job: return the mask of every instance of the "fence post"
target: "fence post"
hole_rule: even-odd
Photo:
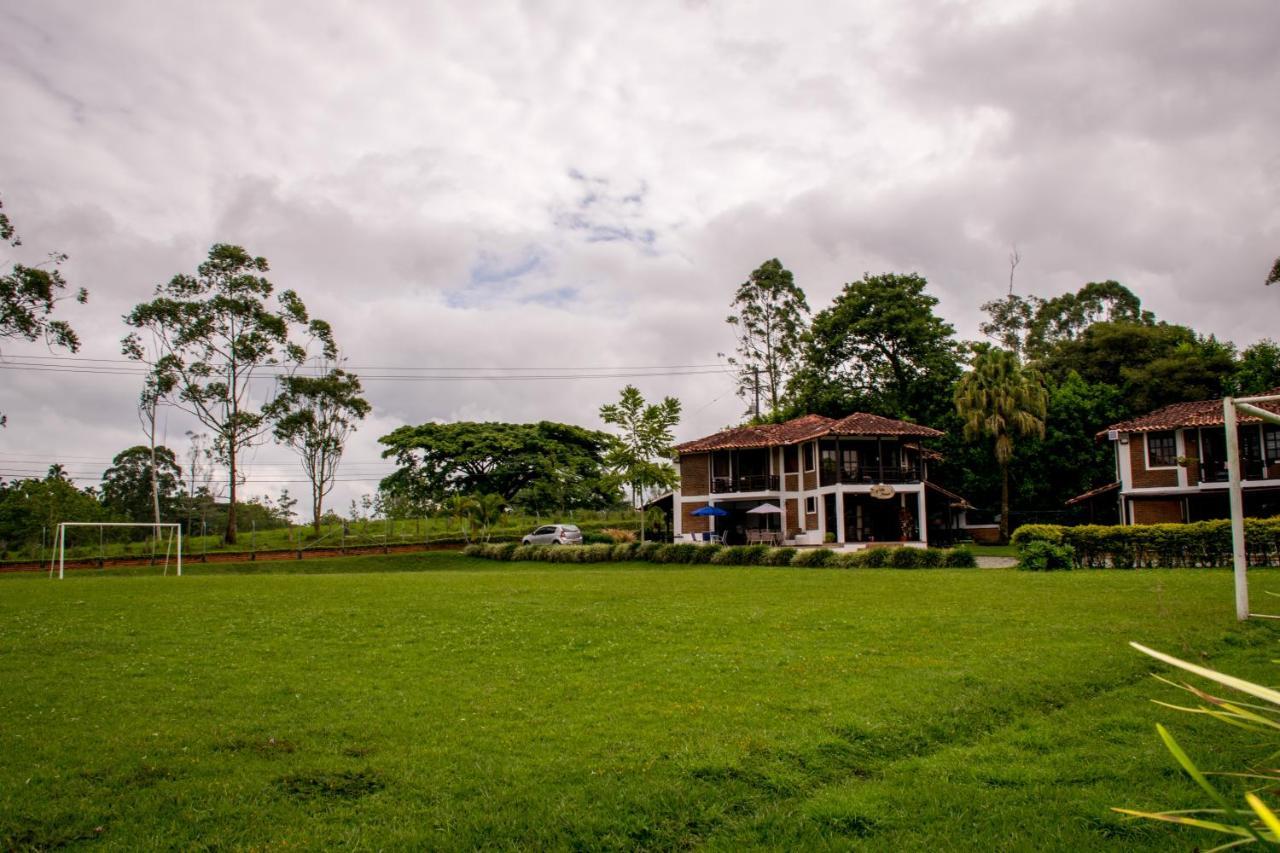
[[[394,522],[390,519],[384,519],[384,554],[389,553],[389,534],[390,526]]]
[[[104,568],[105,563],[104,538],[104,527],[99,526],[100,551],[98,563],[100,569]]]
[[[256,519],[251,521],[251,538],[250,557],[250,561],[256,561]]]

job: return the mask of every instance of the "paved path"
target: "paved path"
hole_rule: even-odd
[[[1012,557],[996,556],[977,556],[976,560],[979,568],[1011,568],[1017,565],[1017,559]]]

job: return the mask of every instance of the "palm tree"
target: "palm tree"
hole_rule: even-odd
[[[1009,488],[1008,467],[1012,456],[1015,437],[1044,437],[1047,402],[1047,393],[1037,372],[1023,367],[1015,353],[986,344],[974,344],[971,368],[960,380],[955,395],[956,410],[964,423],[964,438],[970,442],[985,437],[994,439],[994,448],[1001,475],[1001,494],[1000,541],[1005,544],[1009,538]]]
[[[472,499],[471,513],[473,518],[480,528],[485,542],[489,541],[491,528],[500,521],[506,506],[505,498],[499,494],[482,494]]]
[[[470,497],[459,494],[450,495],[443,503],[442,508],[450,520],[457,522],[466,542],[470,543],[470,523],[474,512],[475,500]]]

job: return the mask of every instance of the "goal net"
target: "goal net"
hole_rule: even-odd
[[[1244,621],[1251,617],[1276,619],[1280,616],[1250,612],[1247,576],[1247,556],[1244,519],[1244,493],[1242,481],[1238,419],[1241,414],[1257,418],[1266,423],[1280,425],[1280,415],[1256,404],[1280,402],[1280,394],[1241,398],[1226,397],[1223,401],[1231,521],[1236,613],[1238,619]]]
[[[95,528],[99,530],[99,539],[101,543],[101,535],[106,529],[119,528],[143,528],[152,530],[157,543],[164,542],[164,565],[163,574],[167,576],[171,557],[175,559],[176,575],[182,576],[182,534],[181,525],[177,523],[88,522],[63,522],[58,525],[54,542],[54,557],[50,563],[49,573],[51,578],[56,564],[58,578],[63,579],[65,575],[66,555],[68,544],[68,531],[77,528]]]

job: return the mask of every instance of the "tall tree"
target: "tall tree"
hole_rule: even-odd
[[[600,506],[616,503],[617,488],[608,484],[604,469],[605,455],[613,437],[606,433],[553,422],[529,424],[459,422],[450,424],[431,423],[400,427],[378,441],[386,447],[383,457],[395,457],[399,469],[381,482],[386,491],[419,501],[442,501],[450,495],[500,494],[507,502],[513,502],[522,491],[560,475],[570,477],[575,487],[568,492],[568,506]]]
[[[58,267],[68,259],[64,253],[49,253],[47,262],[39,267],[13,263],[8,272],[0,273],[0,338],[33,341],[43,338],[51,345],[63,347],[73,352],[78,351],[80,344],[77,334],[66,321],[49,319],[57,303],[68,296],[61,295],[67,290],[67,284]],[[3,211],[4,204],[0,201],[0,242],[16,248],[22,245],[16,229]],[[69,296],[78,303],[87,302],[87,291],[81,287]],[[0,413],[0,427],[6,424],[7,418]]]
[[[1268,286],[1275,283],[1280,283],[1280,258],[1277,258],[1265,282]]]
[[[122,451],[113,458],[111,466],[103,473],[101,494],[103,505],[131,521],[142,523],[149,522],[158,523],[172,518],[183,475],[176,456],[172,450],[164,446],[137,445]],[[155,519],[158,507],[159,521]]]
[[[960,372],[953,327],[934,313],[938,300],[926,292],[927,281],[917,274],[864,275],[864,279],[847,284],[830,307],[816,313],[806,339],[803,363],[791,385],[794,410],[832,415],[848,414],[851,410],[864,410],[891,417],[915,419],[927,423],[940,420],[948,414],[949,391]]]
[[[995,458],[1001,474],[1001,499],[1000,540],[1007,543],[1009,535],[1009,463],[1012,458],[1016,439],[1020,437],[1044,438],[1047,401],[1047,393],[1037,373],[1022,366],[1015,353],[986,344],[975,344],[970,370],[962,376],[955,393],[956,410],[963,421],[965,438],[973,442],[981,438],[993,438]]]
[[[672,430],[679,421],[681,409],[680,401],[668,395],[660,403],[648,404],[635,386],[627,385],[622,391],[618,402],[602,405],[599,414],[605,423],[615,426],[619,434],[606,455],[606,463],[630,489],[634,508],[641,513],[641,541],[644,535],[643,503],[646,490],[657,488],[673,488],[678,482],[678,475],[672,460],[674,454]]]
[[[1244,349],[1240,354],[1231,383],[1231,393],[1237,396],[1256,395],[1277,388],[1280,384],[1280,345],[1269,339],[1264,339]]]
[[[348,439],[362,419],[372,410],[369,404],[361,395],[362,388],[358,377],[331,363],[321,363],[319,376],[297,373],[283,378],[281,393],[267,407],[268,416],[274,420],[274,436],[282,443],[294,450],[300,459],[311,486],[314,534],[319,537],[323,501],[333,488],[339,464]]]
[[[794,282],[792,273],[775,258],[763,263],[739,286],[726,321],[734,327],[737,338],[737,355],[727,359],[737,370],[738,393],[744,400],[755,401],[752,410],[759,417],[760,394],[764,394],[768,402],[770,416],[774,417],[779,413],[781,395],[796,366],[801,351],[801,339],[807,323],[809,308],[804,293]]]
[[[300,328],[319,341],[330,358],[336,353],[328,324],[309,319],[303,302],[292,289],[279,293],[277,309],[268,308],[267,300],[274,292],[274,285],[262,275],[270,269],[265,258],[252,256],[239,246],[215,244],[195,275],[180,274],[155,289],[155,299],[136,306],[124,319],[129,326],[154,333],[161,354],[154,367],[159,393],[198,419],[213,434],[214,452],[228,470],[229,504],[225,535],[226,543],[236,542],[236,495],[240,477],[238,463],[241,452],[261,440],[272,426],[266,415],[254,405],[249,392],[252,381],[265,368],[302,363],[307,356],[306,348],[290,336]],[[146,358],[138,332],[123,339],[124,352],[140,362]]]
[[[1140,299],[1121,283],[1108,280],[1087,283],[1077,291],[1046,299],[1034,295],[1023,297],[1010,292],[1006,297],[985,303],[980,307],[990,318],[979,326],[981,332],[1024,359],[1035,360],[1042,358],[1058,343],[1074,340],[1095,323],[1103,322],[1133,325],[1154,325],[1154,314],[1142,309]]]

